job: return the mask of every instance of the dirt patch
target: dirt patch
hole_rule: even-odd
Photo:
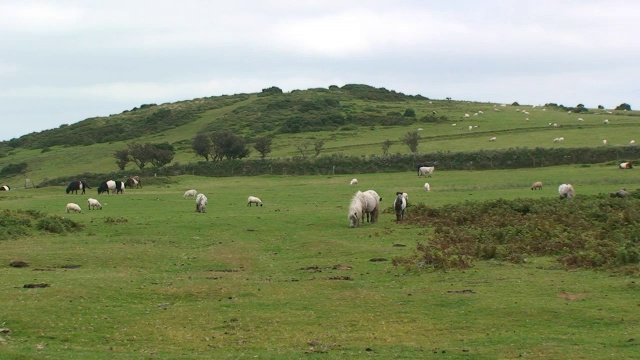
[[[349,276],[331,276],[327,279],[332,280],[352,280],[354,279]]]
[[[572,301],[584,299],[587,295],[588,294],[581,293],[577,293],[573,294],[573,293],[562,292],[558,294],[559,299],[560,298],[568,301]]]
[[[22,287],[25,288],[45,288],[50,286],[49,284],[45,283],[35,283],[31,284],[26,284]]]
[[[369,260],[372,262],[381,262],[388,261],[388,259],[384,258],[373,258]]]
[[[23,267],[27,267],[29,266],[27,262],[16,260],[18,261],[13,261],[9,264],[11,267],[15,267],[19,268]]]
[[[447,291],[447,293],[454,294],[458,294],[467,295],[476,294],[476,292],[470,289],[466,289],[462,290],[453,290]]]

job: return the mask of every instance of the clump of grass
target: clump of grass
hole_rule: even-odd
[[[51,216],[35,210],[3,210],[0,219],[0,239],[4,240],[13,239],[26,236],[33,234],[33,229],[36,229],[52,233],[63,234],[81,229],[83,225],[72,220],[55,215]]]
[[[462,269],[472,266],[473,261],[494,259],[518,263],[525,262],[527,257],[555,255],[560,263],[569,268],[612,268],[640,264],[640,192],[636,191],[627,199],[612,199],[604,195],[579,197],[569,201],[562,201],[555,198],[506,200],[502,199],[480,202],[469,202],[433,208],[420,204],[413,208],[406,221],[422,226],[435,228],[433,233],[425,232],[429,240],[418,243],[415,253],[411,256],[394,259],[393,263],[397,266],[443,269],[455,268]]]

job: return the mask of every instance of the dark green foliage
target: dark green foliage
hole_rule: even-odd
[[[402,116],[409,117],[415,118],[416,116],[415,110],[410,108],[407,108]]]
[[[518,102],[514,102],[513,101],[512,106],[520,106]]]
[[[255,140],[254,147],[259,154],[260,152],[261,158],[262,159],[263,159],[271,152],[272,138],[268,136],[264,136],[256,139]]]
[[[324,148],[325,142],[325,140],[321,139],[319,140],[317,140],[314,144],[314,151],[316,158]]]
[[[247,147],[246,140],[240,136],[228,131],[219,131],[212,134],[211,135],[213,151],[213,160],[216,161],[222,160],[223,158],[228,160],[235,159],[241,159],[249,155],[250,149]]]
[[[420,136],[417,131],[412,131],[408,132],[402,137],[399,139],[406,145],[407,145],[412,153],[416,153],[418,148],[420,137]]]
[[[392,141],[388,139],[384,141],[382,146],[383,154],[384,156],[388,155],[390,147],[391,147],[392,143]]]
[[[116,160],[117,165],[120,170],[124,170],[127,164],[131,161],[130,156],[128,149],[122,149],[120,150],[116,150],[113,155]]]
[[[601,105],[599,105],[596,107],[600,110],[606,109],[605,108],[605,107]]]
[[[164,142],[166,143],[155,144],[147,143],[143,144],[135,143],[128,144],[128,149],[122,150],[122,156],[125,152],[128,153],[129,159],[137,165],[142,170],[149,162],[158,168],[163,167],[172,161],[175,154],[175,149],[171,144]]]
[[[72,220],[57,216],[49,216],[36,210],[3,210],[0,216],[0,240],[7,240],[32,235],[34,229],[42,230],[48,232],[62,234],[79,230],[84,226]]]
[[[407,222],[435,229],[433,233],[428,233],[428,239],[418,244],[415,254],[406,258],[398,258],[393,261],[397,265],[415,266],[441,269],[470,267],[474,260],[501,260],[521,263],[531,256],[557,256],[558,261],[568,267],[609,268],[640,264],[640,191],[635,191],[626,199],[612,199],[605,195],[578,197],[568,201],[561,201],[555,198],[506,200],[502,199],[480,202],[470,202],[433,208],[420,204],[412,208],[405,218]]]
[[[188,123],[197,119],[199,115],[205,111],[225,107],[247,99],[249,95],[242,94],[238,95],[213,97],[197,99],[170,104],[157,105],[153,104],[143,104],[138,108],[108,117],[90,118],[72,125],[61,126],[58,128],[25,135],[17,139],[11,139],[7,144],[12,147],[37,148],[44,148],[58,145],[67,146],[89,145],[99,143],[129,140],[145,135],[162,132]]]
[[[28,164],[25,162],[20,162],[22,163],[13,164],[9,164],[0,169],[0,176],[4,177],[8,177],[23,174],[27,171]]]
[[[191,147],[196,155],[204,157],[206,161],[209,161],[209,157],[213,152],[213,144],[211,140],[211,135],[207,133],[201,133],[196,135],[196,136],[192,141]]]
[[[624,110],[631,111],[631,107],[630,105],[626,103],[623,103],[619,105],[614,109],[617,110]]]

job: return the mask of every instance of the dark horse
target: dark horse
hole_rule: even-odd
[[[71,182],[68,186],[66,190],[67,195],[68,194],[72,192],[75,192],[75,194],[78,194],[78,190],[81,190],[81,194],[85,194],[85,189],[90,189],[90,188],[85,181],[81,180],[76,180]]]

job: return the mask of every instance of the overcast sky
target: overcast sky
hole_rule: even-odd
[[[75,1],[53,0],[48,1],[0,0],[0,141],[94,117],[115,114],[146,103],[163,103],[217,95],[258,92],[274,85],[286,91],[358,83],[430,98],[529,104],[557,103],[572,106],[578,105],[614,107],[624,102],[640,108],[640,1],[496,0],[469,1],[455,0],[355,0],[165,1],[109,0]]]

